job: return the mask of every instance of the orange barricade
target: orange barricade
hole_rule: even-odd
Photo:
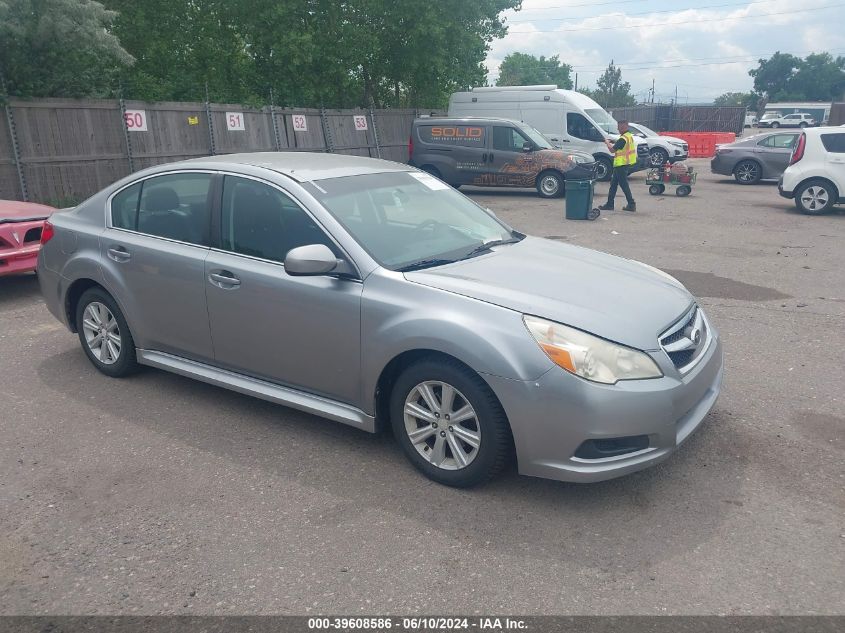
[[[736,139],[735,133],[713,132],[679,132],[672,131],[659,133],[664,136],[671,136],[679,138],[687,142],[689,149],[689,158],[708,158],[715,155],[715,148],[717,144],[733,143]]]

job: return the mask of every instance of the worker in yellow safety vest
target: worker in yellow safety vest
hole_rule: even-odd
[[[617,188],[621,187],[626,198],[627,204],[623,210],[632,212],[636,211],[636,203],[632,195],[628,179],[628,175],[637,162],[636,146],[627,121],[623,120],[618,122],[618,129],[620,136],[615,142],[605,139],[608,150],[614,154],[612,175],[607,204],[598,207],[602,210],[613,210]]]

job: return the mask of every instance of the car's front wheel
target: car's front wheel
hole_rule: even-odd
[[[773,128],[778,128],[780,127],[780,123],[776,121],[771,124],[772,129]]]
[[[596,159],[596,179],[600,181],[605,181],[610,180],[612,173],[612,162],[607,158],[601,157]]]
[[[538,176],[536,183],[536,188],[541,198],[553,198],[561,196],[564,190],[564,182],[562,177],[558,172],[552,171],[545,171]]]
[[[831,183],[818,179],[803,184],[795,191],[795,204],[797,208],[801,213],[809,215],[821,215],[831,211],[838,197],[838,193]]]
[[[78,335],[84,351],[90,360],[99,371],[111,377],[122,377],[130,374],[137,369],[135,345],[124,316],[114,300],[108,293],[99,288],[91,288],[83,293],[77,304],[76,319]]]
[[[391,422],[394,434],[407,457],[417,469],[436,482],[453,487],[470,487],[487,481],[500,471],[506,463],[512,446],[510,431],[504,411],[493,393],[479,376],[458,362],[438,357],[429,357],[407,368],[396,381],[391,396]]]
[[[668,161],[669,157],[668,152],[661,148],[655,148],[650,151],[649,156],[649,162],[652,167],[662,167]]]

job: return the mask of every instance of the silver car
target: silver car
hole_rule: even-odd
[[[781,131],[765,133],[738,140],[729,144],[717,145],[714,156],[711,160],[711,173],[733,176],[738,183],[746,185],[755,184],[764,179],[778,179],[788,166],[791,154],[800,132]]]
[[[40,284],[49,310],[77,336],[94,367],[112,377],[128,376],[139,364],[156,367],[332,419],[372,433],[389,426],[412,464],[436,482],[468,487],[491,478],[514,454],[521,474],[571,481],[598,481],[638,470],[667,458],[702,422],[717,399],[723,374],[720,336],[687,290],[675,278],[647,265],[574,246],[525,236],[431,175],[393,162],[331,154],[257,153],[206,158],[157,166],[123,179],[72,210],[54,215],[45,229],[38,264]]]

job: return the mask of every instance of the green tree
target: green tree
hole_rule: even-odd
[[[110,30],[117,14],[108,10],[101,3],[88,0],[0,0],[0,78],[4,78],[8,94],[33,97],[88,96],[106,96],[111,92],[117,68],[133,63],[133,59]]]
[[[766,95],[771,100],[790,98],[788,86],[800,62],[799,58],[792,55],[776,52],[770,59],[758,59],[758,68],[750,70],[749,74],[754,80],[754,86],[755,92]]]
[[[760,96],[752,92],[728,92],[719,96],[714,99],[714,105],[722,107],[730,106],[745,107],[753,111],[757,111],[758,107],[758,103]]]
[[[572,89],[571,66],[560,62],[558,55],[547,58],[543,56],[538,57],[528,54],[516,52],[508,55],[504,58],[500,66],[497,86],[507,86],[553,84],[559,88]]]
[[[797,70],[789,82],[788,91],[800,99],[810,101],[830,101],[843,98],[845,91],[845,57],[840,56],[834,59],[828,52],[818,54],[811,54],[799,61]]]
[[[595,90],[583,90],[584,93],[590,96],[605,108],[613,108],[626,107],[636,105],[636,98],[630,93],[631,87],[629,82],[623,82],[621,78],[621,68],[617,67],[611,59],[610,64],[597,81],[597,86]]]

